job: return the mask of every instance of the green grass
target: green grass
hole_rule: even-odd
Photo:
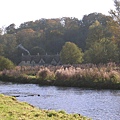
[[[0,94],[0,120],[91,120],[88,118],[84,117],[77,114],[68,114],[63,111],[56,111],[52,110],[50,111],[46,110],[42,110],[35,107],[25,102],[21,102],[17,101],[15,97],[7,96],[6,96],[2,94]]]

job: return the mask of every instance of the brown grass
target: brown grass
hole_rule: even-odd
[[[26,79],[33,79],[33,78],[37,80],[54,80],[54,84],[52,81],[52,84],[57,85],[74,86],[97,86],[102,85],[106,87],[113,84],[119,86],[120,88],[120,66],[115,64],[116,63],[110,63],[106,64],[101,64],[97,65],[91,64],[85,64],[70,66],[72,65],[54,66],[47,66],[49,67],[39,66],[34,67],[26,66],[21,66],[23,67],[18,66],[13,70],[5,70],[1,72],[1,76],[7,76],[15,78],[19,78],[20,77],[25,80]],[[35,77],[32,77],[33,76]],[[30,83],[30,80],[29,81]],[[37,84],[37,81],[36,82]]]

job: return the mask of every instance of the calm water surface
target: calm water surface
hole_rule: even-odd
[[[82,115],[87,116],[93,119],[94,120],[120,120],[120,90],[96,90],[86,89],[76,88],[64,87],[44,86],[40,86],[33,84],[18,84],[6,83],[0,82],[0,93],[7,94],[5,95],[20,96],[15,98],[21,101],[25,101],[33,105],[42,109],[49,109],[60,110],[64,110],[69,113],[78,113]]]

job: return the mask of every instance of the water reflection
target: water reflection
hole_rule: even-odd
[[[9,83],[5,84],[6,83],[0,83],[0,93],[5,93],[3,94],[11,95],[16,96],[14,95],[18,95],[20,96],[16,98],[22,101],[25,101],[35,106],[43,109],[47,109],[64,110],[68,112],[69,113],[79,113],[85,116],[88,116],[94,119],[95,120],[118,120],[120,116],[120,90],[100,90],[84,89],[78,88],[64,87],[44,86],[45,87],[32,84],[13,84]]]

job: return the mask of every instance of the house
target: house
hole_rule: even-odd
[[[19,66],[31,66],[44,65],[44,66],[51,65],[60,65],[61,63],[60,59],[60,55],[59,54],[55,55],[46,55],[48,54],[44,55],[38,55],[40,54],[34,55],[23,55],[22,53],[21,62],[20,61]]]

